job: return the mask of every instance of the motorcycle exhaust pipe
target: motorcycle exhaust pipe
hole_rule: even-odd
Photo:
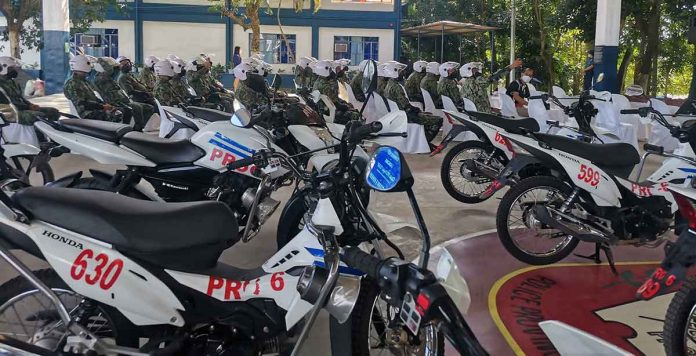
[[[476,161],[468,159],[463,162],[463,166],[470,171],[476,174],[480,175],[484,177],[492,180],[497,178],[500,173],[500,171],[492,167]]]
[[[605,236],[593,233],[589,233],[576,230],[558,221],[552,216],[547,207],[539,205],[537,205],[532,209],[535,216],[540,222],[558,230],[565,234],[573,236],[585,242],[598,243],[607,242],[609,239]],[[579,224],[578,222],[573,223],[577,225],[581,228],[587,229]]]
[[[345,323],[350,316],[357,301],[360,290],[360,278],[355,276],[339,275],[338,279],[323,307],[341,324]],[[307,266],[304,270],[297,284],[297,290],[300,294],[302,299],[314,305],[319,298],[321,289],[327,282],[328,278],[328,270],[314,266]]]

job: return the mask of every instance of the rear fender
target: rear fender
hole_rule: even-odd
[[[46,184],[46,186],[64,188],[70,188],[75,186],[75,185],[83,175],[83,171],[80,171],[64,177],[63,177],[52,182]]]
[[[147,199],[153,201],[163,201],[160,197],[154,193],[153,188],[149,189],[143,184],[143,180],[139,180],[141,181],[131,187],[131,189],[135,190],[141,196],[136,198]],[[89,171],[92,176],[96,179],[103,181],[112,186],[117,186],[115,185],[119,183],[113,180],[117,177],[109,173],[102,171],[94,169],[90,169]]]

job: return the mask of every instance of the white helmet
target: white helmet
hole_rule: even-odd
[[[366,59],[366,60],[361,61],[358,67],[359,71],[364,71],[366,67],[370,60]]]
[[[72,57],[69,62],[70,68],[74,73],[75,71],[88,73],[91,71],[93,63],[96,62],[91,59],[95,57],[84,55],[77,55]]]
[[[131,61],[127,56],[121,56],[117,57],[116,61],[119,63],[122,61],[126,60]]]
[[[171,61],[167,59],[165,59],[158,61],[154,66],[154,70],[156,75],[158,76],[162,76],[173,77],[175,74],[174,69],[174,65]]]
[[[473,76],[473,70],[474,68],[478,69],[478,72],[482,72],[483,67],[483,63],[479,62],[471,62],[462,66],[460,70],[460,75],[465,78],[468,78]]]
[[[425,70],[428,63],[427,62],[422,60],[419,60],[413,63],[413,70],[416,72],[423,72],[423,70]]]
[[[2,56],[1,58],[0,56],[0,75],[6,75],[8,72],[9,68],[20,68],[21,66],[19,60],[13,57],[6,56]]]
[[[443,77],[448,77],[449,75],[448,71],[451,69],[455,69],[459,68],[459,63],[453,62],[446,62],[442,64],[441,64],[439,68],[439,74]]]
[[[332,70],[333,66],[333,61],[329,60],[321,60],[316,62],[315,62],[312,68],[315,74],[322,77],[328,77],[330,74]]]
[[[384,65],[384,70],[383,68],[384,75],[385,77],[392,78],[398,78],[400,73],[403,69],[407,67],[407,65],[397,62],[389,62]]]
[[[161,60],[158,57],[151,55],[147,57],[146,57],[144,62],[146,67],[153,68],[154,64]]]
[[[189,67],[188,63],[184,60],[178,57],[174,56],[176,58],[172,59],[169,59],[172,64],[174,68],[174,72],[177,74],[180,74]]]
[[[379,63],[377,67],[377,73],[378,77],[385,77],[385,66],[389,63]]]
[[[242,81],[243,81],[247,79],[247,73],[255,71],[254,70],[254,68],[248,63],[246,63],[242,62],[233,69],[234,77]]]
[[[339,59],[333,61],[333,68],[346,67],[350,65],[351,61],[350,59]]]
[[[303,57],[299,59],[298,64],[302,69],[306,68],[311,64],[316,61],[314,58],[310,57]]]
[[[100,62],[105,62],[109,64],[113,67],[118,67],[118,63],[111,57],[105,56],[107,57],[100,57],[93,65],[94,69],[98,72],[102,73],[106,71],[105,69]]]
[[[426,72],[429,73],[437,75],[439,75],[439,70],[440,64],[437,62],[428,62],[426,66]]]

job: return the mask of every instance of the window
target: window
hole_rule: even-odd
[[[71,40],[71,46],[74,48],[75,52],[82,53],[96,57],[102,57],[106,56],[116,58],[119,56],[118,49],[118,29],[90,29],[88,32],[75,34]]]
[[[334,36],[334,59],[350,59],[352,65],[356,65],[366,59],[379,60],[379,37],[344,36]]]
[[[266,34],[264,33],[260,35],[260,52],[263,60],[270,64],[295,64],[295,58],[291,58],[285,41],[280,34]],[[296,52],[296,35],[292,34],[287,34],[286,37],[293,56]],[[249,41],[251,45],[251,34],[249,34]]]

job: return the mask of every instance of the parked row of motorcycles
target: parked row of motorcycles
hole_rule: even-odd
[[[684,145],[679,152],[668,153],[661,147],[648,144],[644,146],[645,153],[642,158],[635,147],[628,143],[611,143],[611,134],[598,130],[593,121],[597,111],[593,103],[604,99],[585,91],[568,107],[555,97],[545,94],[530,98],[559,106],[574,122],[567,127],[552,121],[547,122],[549,132],[540,132],[538,122],[533,119],[508,119],[482,113],[445,111],[447,118],[457,125],[445,138],[434,154],[441,151],[463,132],[472,132],[476,138],[458,143],[448,151],[443,160],[441,176],[444,187],[452,197],[466,204],[475,204],[486,200],[505,187],[509,187],[500,201],[496,215],[496,230],[503,246],[516,259],[531,265],[546,265],[558,262],[570,255],[582,241],[595,245],[595,253],[589,256],[575,255],[601,263],[601,253],[605,256],[612,271],[617,274],[611,247],[619,245],[654,248],[665,244],[665,258],[660,267],[636,294],[637,299],[650,299],[660,294],[674,291],[696,259],[696,209],[696,186],[693,179],[696,168],[696,120],[692,117],[681,117],[681,123],[670,120],[652,107],[622,110],[622,114],[639,115],[645,123],[655,121],[664,127]],[[663,337],[667,355],[687,355],[696,352],[696,284],[691,280],[683,284],[673,299],[667,312]],[[648,155],[664,157],[660,166],[644,181],[639,180]],[[668,241],[673,232],[680,237],[675,242]]]

